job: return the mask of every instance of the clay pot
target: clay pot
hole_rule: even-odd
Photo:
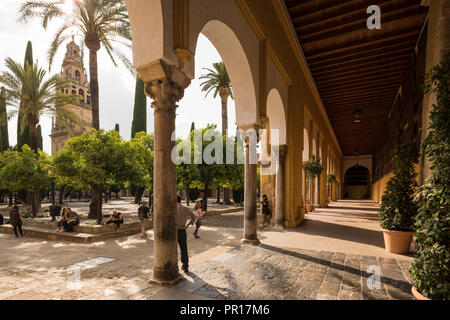
[[[420,293],[417,290],[413,285],[412,290],[411,288],[412,293],[417,300],[432,300],[424,296]]]
[[[314,210],[314,206],[310,204],[306,204],[306,208],[307,212],[312,212]]]
[[[412,239],[414,232],[396,231],[387,230],[383,229],[383,232],[386,250],[389,252],[399,254],[404,254],[409,253],[410,246],[412,241]]]

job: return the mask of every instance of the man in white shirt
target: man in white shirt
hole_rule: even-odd
[[[189,261],[188,255],[187,240],[187,234],[186,230],[190,225],[195,224],[196,218],[192,211],[186,207],[181,204],[181,197],[177,195],[177,210],[175,219],[178,232],[178,243],[180,248],[181,254],[182,270],[186,273],[188,273]],[[189,222],[186,221],[189,219]]]

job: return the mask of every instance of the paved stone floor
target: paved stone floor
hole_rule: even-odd
[[[0,299],[196,299],[408,299],[412,299],[410,292],[411,287],[407,270],[412,258],[396,255],[372,255],[371,247],[366,242],[360,252],[345,252],[346,246],[334,243],[344,223],[339,225],[330,220],[328,226],[331,237],[321,236],[320,242],[328,242],[327,250],[317,249],[325,244],[310,245],[304,249],[298,243],[316,235],[301,230],[286,231],[261,230],[262,245],[256,246],[242,246],[239,241],[242,234],[242,212],[208,217],[200,231],[201,239],[195,240],[190,231],[188,239],[190,258],[190,274],[185,276],[186,280],[174,287],[164,288],[151,285],[147,281],[151,273],[153,260],[153,232],[148,230],[148,239],[143,240],[136,235],[87,245],[42,241],[28,238],[17,240],[9,235],[0,235]],[[273,239],[287,237],[288,241],[280,245],[273,245]],[[328,214],[339,214],[339,208],[332,208]],[[310,215],[310,219],[320,216],[318,212]],[[369,281],[377,278],[377,272],[381,273],[379,281]],[[111,259],[98,262],[100,257]],[[361,211],[354,209],[354,215]],[[346,237],[345,241],[355,241]],[[333,226],[339,230],[333,232]]]

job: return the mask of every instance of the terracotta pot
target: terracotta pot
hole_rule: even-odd
[[[420,293],[417,290],[413,285],[412,290],[411,288],[412,293],[417,300],[432,300],[424,296]]]
[[[314,206],[310,204],[306,204],[306,208],[307,212],[312,212],[314,210]]]
[[[410,246],[412,241],[412,239],[414,232],[396,231],[387,230],[383,229],[383,232],[386,250],[389,252],[399,254],[404,254],[409,253]]]

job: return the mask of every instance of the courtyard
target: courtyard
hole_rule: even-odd
[[[142,239],[135,235],[88,244],[79,244],[57,241],[44,241],[27,237],[17,239],[12,235],[0,234],[2,261],[0,268],[0,299],[26,300],[31,299],[97,299],[164,300],[168,299],[185,300],[215,299],[220,300],[242,299],[247,300],[313,300],[328,299],[351,300],[374,299],[389,300],[394,299],[412,299],[408,268],[413,256],[390,254],[384,250],[382,236],[376,217],[376,204],[372,202],[362,202],[356,203],[341,201],[332,204],[330,208],[317,210],[306,217],[305,224],[295,229],[279,230],[268,227],[260,228],[258,234],[261,244],[257,246],[241,245],[243,218],[243,211],[207,216],[200,230],[201,239],[196,239],[188,229],[188,243],[190,259],[190,273],[184,275],[184,281],[172,287],[161,287],[150,284],[149,279],[153,265],[153,229],[147,230],[148,238]],[[108,206],[132,213],[135,206],[120,200],[113,200]],[[369,282],[377,272],[380,276],[378,284]]]

